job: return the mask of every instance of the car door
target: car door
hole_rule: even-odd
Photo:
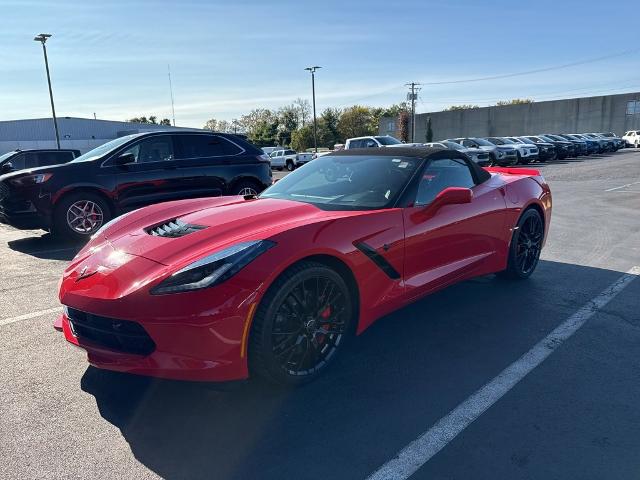
[[[125,211],[160,202],[183,198],[184,184],[181,171],[177,168],[177,162],[174,156],[174,145],[172,135],[154,135],[145,137],[119,153],[118,158],[127,155],[132,155],[133,162],[125,165],[117,165],[117,158],[112,158],[104,165],[114,173],[115,181],[115,190],[114,195],[120,209]]]
[[[185,197],[198,197],[219,196],[230,193],[228,187],[236,176],[236,171],[242,163],[244,149],[232,143],[224,137],[213,134],[194,134],[176,134],[176,155],[179,167],[182,173],[185,190]]]
[[[404,272],[407,296],[413,298],[460,279],[494,271],[504,258],[505,248],[509,241],[502,181],[498,175],[480,182],[468,160],[454,157],[435,159],[426,164],[420,176],[415,200],[412,205],[404,209],[405,241],[405,255]],[[436,210],[431,208],[437,195],[449,187],[471,188],[472,198],[470,203],[445,205]]]

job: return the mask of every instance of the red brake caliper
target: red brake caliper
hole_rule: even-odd
[[[331,308],[332,307],[328,306],[319,314],[321,318],[326,320],[327,319],[331,316]],[[325,338],[325,334],[321,334],[319,335],[318,336],[318,343],[322,344],[324,342]],[[331,324],[323,324],[322,327],[327,331],[329,331],[330,325]]]

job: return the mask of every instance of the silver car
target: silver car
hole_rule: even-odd
[[[488,152],[479,148],[471,147],[465,147],[455,142],[448,140],[440,140],[442,141],[427,143],[423,145],[430,147],[440,147],[446,149],[456,150],[466,154],[470,159],[481,166],[488,166],[492,163]]]

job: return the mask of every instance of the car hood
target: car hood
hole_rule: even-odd
[[[25,175],[43,173],[52,173],[54,174],[58,171],[64,171],[66,172],[77,169],[79,170],[85,167],[81,162],[74,163],[72,162],[62,164],[52,165],[20,170],[15,170],[0,176],[0,181],[9,179]]]
[[[324,211],[310,204],[292,201],[266,198],[246,200],[242,197],[220,197],[164,203],[137,210],[99,232],[91,242],[77,255],[78,259],[90,254],[98,245],[106,243],[118,251],[127,254],[145,258],[166,265],[187,264],[194,260],[242,241],[264,240],[294,227],[360,213],[352,211]],[[189,233],[175,237],[153,235],[150,229],[176,221],[195,226]]]

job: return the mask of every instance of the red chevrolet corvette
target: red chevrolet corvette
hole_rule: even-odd
[[[324,370],[351,335],[361,333],[378,318],[443,287],[472,277],[497,272],[515,278],[527,278],[535,270],[549,227],[552,203],[550,189],[536,169],[482,169],[460,152],[420,148],[380,148],[343,151],[318,158],[279,181],[258,196],[205,198],[164,203],[134,211],[104,225],[66,268],[58,295],[65,311],[57,323],[68,341],[87,350],[90,363],[100,368],[175,379],[217,381],[241,379],[257,375],[278,383],[297,384],[311,379]]]

